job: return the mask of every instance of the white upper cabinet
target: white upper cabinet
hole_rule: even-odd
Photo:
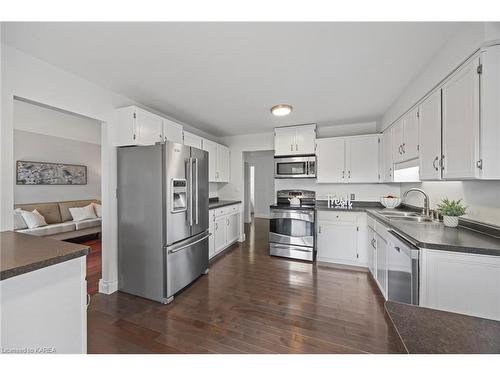
[[[449,78],[442,88],[442,103],[443,161],[443,179],[467,179],[478,178],[480,170],[479,143],[479,82],[480,76],[478,72],[479,56],[470,61]]]
[[[418,108],[415,108],[410,111],[392,127],[392,156],[394,163],[397,163],[417,158],[419,154],[418,151]]]
[[[179,143],[183,143],[183,129],[182,125],[167,119],[163,119],[163,136],[165,141],[169,141]]]
[[[389,129],[384,132],[382,136],[382,161],[383,167],[382,178],[384,182],[393,182],[393,156],[392,135],[392,131]]]
[[[379,135],[374,136],[363,136],[346,138],[346,147],[345,151],[346,159],[346,175],[348,182],[354,183],[379,182],[380,178],[379,171]]]
[[[184,131],[183,134],[184,141],[184,145],[197,148],[202,150],[202,146],[203,138],[196,135],[195,134]]]
[[[420,176],[420,180],[439,180],[441,177],[441,169],[440,165],[441,161],[441,90],[438,89],[424,100],[419,107],[419,124],[420,166],[419,170]]]
[[[157,142],[161,142],[163,138],[163,120],[161,117],[149,112],[135,106],[119,108],[116,112],[115,141],[115,146],[142,145],[152,145]]]
[[[230,160],[230,152],[228,147],[206,139],[202,139],[202,149],[208,152],[209,160],[209,182],[229,182]]]
[[[217,143],[214,142],[203,138],[202,147],[203,150],[208,152],[209,162],[209,182],[217,182],[216,178],[217,166]]]
[[[217,144],[217,159],[216,182],[229,182],[230,170],[230,153],[229,148],[223,145]]]
[[[391,131],[392,145],[392,158],[394,163],[398,163],[403,161],[403,155],[402,146],[404,142],[403,131],[403,123],[400,119],[390,130]]]
[[[342,137],[317,139],[317,183],[366,183],[379,182],[379,135],[363,135],[365,136]]]
[[[316,152],[317,162],[316,170],[317,172],[317,183],[341,183],[346,182],[345,175],[345,138],[326,138],[324,139],[317,139],[317,148]]]
[[[316,127],[315,123],[310,125],[305,125],[285,127],[275,128],[275,156],[298,155],[315,154],[316,134]]]

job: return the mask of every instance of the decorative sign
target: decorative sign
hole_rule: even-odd
[[[345,201],[342,197],[339,199],[337,198],[333,200],[333,202],[336,208],[348,209],[352,209],[353,207],[351,200],[348,197]]]
[[[57,163],[24,161],[17,161],[16,166],[16,181],[17,185],[87,185],[87,167],[83,165],[61,164]]]

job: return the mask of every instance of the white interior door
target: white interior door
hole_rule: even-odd
[[[329,138],[327,139],[317,139],[317,149],[316,151],[317,161],[316,171],[317,173],[317,183],[342,183],[347,182],[345,170],[345,138]]]
[[[420,166],[419,170],[420,176],[420,180],[439,180],[441,176],[440,159],[441,161],[441,90],[438,89],[426,99],[419,107],[419,122]]]
[[[357,137],[347,138],[345,150],[346,154],[346,167],[347,181],[353,183],[364,183],[379,182],[379,162],[378,158],[379,138],[378,136],[363,136],[361,137]]]
[[[462,179],[475,178],[479,176],[479,170],[476,164],[479,159],[479,76],[477,69],[479,62],[479,58],[475,58],[456,73],[442,87],[443,135],[443,163],[444,167],[443,178],[448,179]]]

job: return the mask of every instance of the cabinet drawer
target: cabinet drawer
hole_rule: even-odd
[[[318,214],[318,220],[335,221],[356,222],[358,218],[359,214],[359,212],[338,212],[331,210],[333,211],[319,211]]]
[[[218,217],[226,215],[240,211],[239,210],[239,204],[234,204],[236,205],[232,205],[218,208],[214,210],[215,212],[215,216]]]

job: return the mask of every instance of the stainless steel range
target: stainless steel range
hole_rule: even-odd
[[[270,255],[279,256],[309,261],[315,261],[315,192],[303,190],[281,190],[277,192],[277,204],[271,206],[270,230],[269,237]]]

